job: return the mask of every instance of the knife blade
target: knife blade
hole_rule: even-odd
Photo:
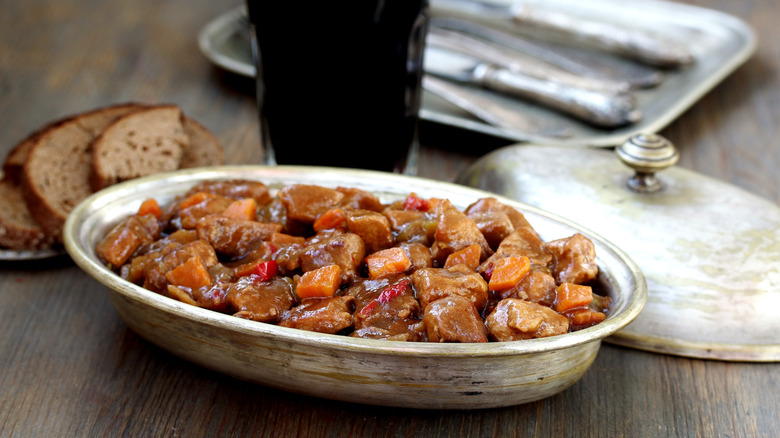
[[[534,116],[505,105],[468,87],[463,87],[455,83],[426,73],[421,81],[425,90],[438,96],[481,120],[498,128],[512,131],[514,137],[521,136],[521,141],[541,142],[551,138],[570,138],[572,134],[570,129],[543,118]]]
[[[427,73],[459,82],[478,86],[541,104],[601,127],[617,127],[636,122],[641,119],[641,111],[637,108],[635,97],[627,93],[610,93],[578,88],[539,79],[505,69],[466,54],[433,46],[427,46],[424,55],[424,68]]]
[[[477,58],[513,72],[544,79],[575,87],[610,92],[626,92],[632,89],[631,83],[615,80],[606,80],[573,74],[553,64],[523,53],[505,48],[488,40],[482,40],[462,32],[458,31],[431,26],[426,37],[426,44],[456,51]]]
[[[523,29],[536,34],[544,32],[546,37],[552,37],[567,41],[574,41],[585,46],[626,57],[650,65],[667,68],[681,67],[695,61],[693,54],[681,45],[659,33],[638,28],[591,17],[554,7],[546,6],[544,1],[534,1],[522,0],[510,2],[493,2],[486,0],[436,0],[433,5],[436,16],[448,16],[464,18],[481,17],[485,20],[503,23],[507,30],[519,31]]]

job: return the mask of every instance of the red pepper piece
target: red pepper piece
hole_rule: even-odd
[[[270,280],[273,277],[277,275],[278,271],[278,263],[274,260],[270,260],[265,262],[259,263],[255,269],[252,273],[255,282],[261,282]]]
[[[398,296],[404,293],[411,283],[409,279],[405,278],[400,281],[383,289],[379,296],[367,304],[360,312],[363,317],[367,316],[371,313],[378,303],[386,303]]]
[[[404,210],[427,212],[430,208],[430,202],[426,199],[421,198],[413,193],[408,196],[404,202],[403,206]]]

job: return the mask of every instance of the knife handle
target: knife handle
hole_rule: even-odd
[[[509,71],[484,62],[474,69],[473,76],[475,81],[486,88],[536,102],[600,126],[609,127],[621,126],[638,121],[641,117],[641,111],[637,109],[634,96],[627,93],[610,93],[573,87]]]

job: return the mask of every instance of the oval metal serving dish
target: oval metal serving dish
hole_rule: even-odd
[[[510,199],[458,185],[393,174],[368,171],[321,168],[241,166],[191,170],[153,176],[116,185],[91,196],[72,211],[64,229],[66,249],[79,267],[108,288],[116,311],[132,330],[151,342],[187,360],[235,377],[292,392],[351,402],[412,408],[467,409],[509,406],[541,399],[564,390],[581,378],[595,358],[602,340],[627,325],[639,314],[646,301],[646,281],[637,266],[623,252],[595,234],[561,218]],[[98,260],[94,250],[97,242],[122,218],[135,212],[142,201],[151,196],[164,203],[203,180],[249,178],[266,183],[273,190],[292,183],[355,187],[371,191],[385,202],[404,197],[413,191],[421,196],[446,198],[462,209],[481,197],[493,196],[521,210],[545,241],[581,232],[595,242],[601,279],[614,303],[609,318],[594,327],[560,336],[524,341],[481,344],[403,343],[315,333],[246,320],[184,304],[152,292],[121,279]]]

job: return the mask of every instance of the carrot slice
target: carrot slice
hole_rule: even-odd
[[[447,257],[444,268],[449,268],[462,263],[472,270],[476,270],[479,265],[481,253],[481,247],[475,244],[454,252]]]
[[[166,273],[165,276],[169,283],[177,286],[190,288],[192,290],[211,285],[212,278],[206,266],[200,257],[195,256],[190,258],[184,263]]]
[[[411,267],[411,261],[402,248],[395,247],[378,251],[366,257],[365,261],[368,269],[369,278],[374,279],[404,272]]]
[[[560,313],[574,308],[587,306],[593,300],[592,288],[588,286],[574,284],[572,283],[563,283],[556,288],[556,297],[554,305],[554,309]]]
[[[255,219],[257,208],[257,203],[252,197],[233,201],[222,213],[221,215],[236,219],[253,220]]]
[[[161,218],[163,213],[159,205],[155,199],[149,198],[142,202],[137,213],[140,216],[147,215],[151,214],[157,218]]]
[[[524,256],[519,257],[506,257],[498,259],[495,263],[490,278],[488,286],[491,291],[507,290],[515,286],[530,270],[530,260]]]
[[[346,222],[346,216],[341,208],[333,208],[324,212],[316,218],[313,224],[313,229],[317,232],[330,229],[343,228]]]
[[[581,328],[585,328],[594,325],[603,321],[607,317],[604,313],[595,311],[587,307],[582,307],[578,308],[575,308],[563,313],[570,319],[572,326],[578,329]]]
[[[341,268],[336,264],[326,266],[304,273],[300,278],[296,287],[296,292],[299,298],[303,299],[306,298],[319,297],[323,298],[328,297],[333,297],[340,284]]]
[[[179,209],[183,210],[194,205],[196,205],[215,195],[204,192],[198,192],[185,199],[179,203]]]

